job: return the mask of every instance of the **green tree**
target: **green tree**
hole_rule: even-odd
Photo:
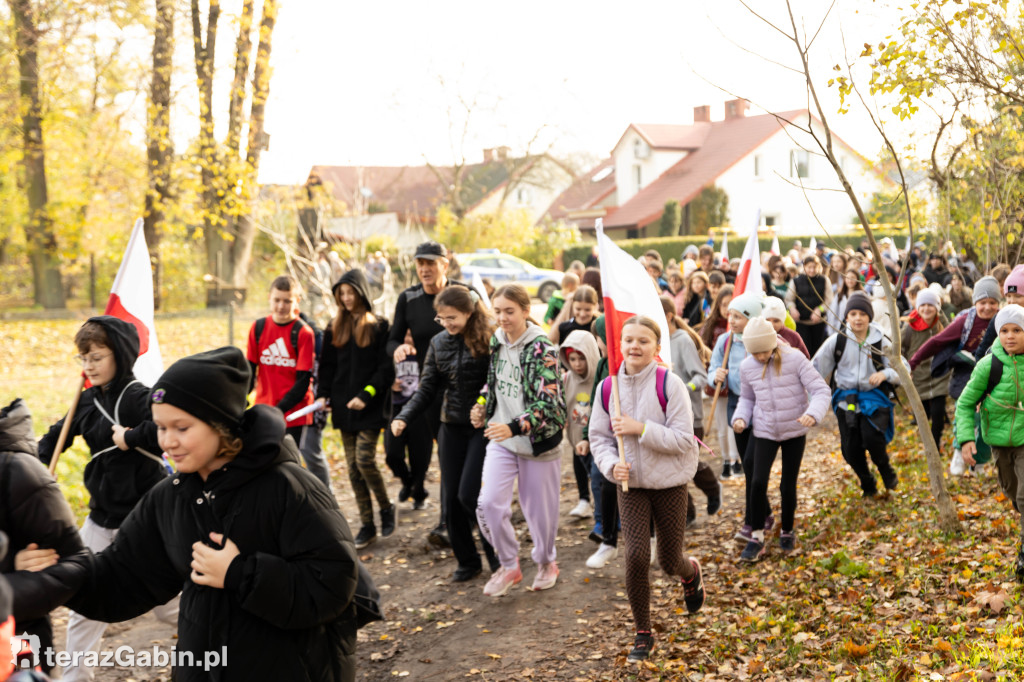
[[[659,226],[659,236],[664,237],[673,236],[677,235],[682,224],[682,211],[679,202],[673,199],[665,203]]]
[[[697,197],[690,202],[687,206],[689,217],[689,223],[686,234],[706,234],[710,228],[724,225],[728,220],[729,208],[729,197],[725,191],[715,185],[711,185],[701,190]]]

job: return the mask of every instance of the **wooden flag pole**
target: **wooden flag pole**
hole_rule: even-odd
[[[616,374],[611,374],[612,386],[612,395],[614,410],[614,416],[617,418],[621,417],[621,411],[619,399],[617,376]],[[620,463],[626,465],[623,437],[620,435],[616,435],[617,446],[618,448]],[[628,492],[628,480],[621,482],[623,492]]]
[[[51,459],[49,470],[50,474],[55,477],[55,472],[58,461],[63,449],[68,436],[73,419],[84,388],[85,378],[84,373],[80,379],[74,398],[70,406],[66,416],[54,450]]]
[[[716,382],[716,388],[709,414],[707,423],[713,427],[714,421],[713,421],[717,403],[721,389],[725,382]],[[724,349],[722,369],[727,369],[730,351],[734,335],[730,332],[729,338],[728,338]]]

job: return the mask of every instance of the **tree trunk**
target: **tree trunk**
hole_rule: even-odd
[[[22,114],[23,142],[23,164],[25,171],[25,189],[29,213],[25,229],[28,240],[29,256],[32,269],[35,302],[46,308],[64,308],[66,304],[61,278],[56,240],[48,210],[48,197],[45,167],[45,152],[42,130],[42,116],[39,89],[38,50],[38,31],[31,0],[9,0],[14,23],[20,83],[20,106]]]
[[[225,279],[222,251],[225,243],[222,232],[224,226],[218,193],[220,182],[216,174],[217,156],[213,107],[213,79],[217,29],[220,11],[219,0],[209,0],[205,43],[198,0],[191,0],[191,12],[195,66],[199,93],[200,111],[199,149],[202,187],[203,238],[206,245],[207,263],[207,273],[221,279]]]
[[[254,0],[245,0],[240,18],[238,38],[236,43],[234,76],[230,93],[227,145],[228,153],[233,154],[232,161],[241,157],[241,141],[242,113],[246,92],[246,79],[248,75],[251,49],[251,32]]]
[[[237,287],[244,287],[248,276],[255,231],[252,214],[258,189],[258,175],[260,156],[266,145],[264,126],[266,101],[269,95],[271,71],[270,67],[271,41],[278,9],[277,0],[264,0],[263,11],[253,77],[253,94],[250,112],[246,162],[244,168],[245,175],[242,185],[242,200],[244,204],[235,225],[235,238],[231,246],[232,282]]]
[[[173,27],[174,17],[173,0],[156,0],[156,18],[152,58],[153,62],[150,101],[147,153],[148,167],[148,189],[145,197],[144,220],[144,231],[153,271],[154,309],[160,309],[162,284],[162,266],[159,249],[161,234],[165,220],[165,208],[170,199],[170,183],[173,148],[169,130],[170,122],[172,60],[174,47]]]
[[[891,323],[892,341],[889,356],[892,367],[896,370],[915,417],[927,460],[930,488],[936,503],[942,529],[947,532],[960,533],[961,527],[957,513],[944,482],[944,464],[929,426],[928,416],[912,379],[910,371],[900,356],[901,338],[895,294],[884,267],[878,245],[860,202],[834,152],[832,135],[825,112],[818,98],[809,67],[806,46],[802,45],[798,37],[800,33],[789,0],[786,1],[793,33],[788,37],[795,43],[800,57],[808,93],[824,132],[824,142],[814,128],[814,122],[808,114],[808,131],[834,170],[853,206],[870,245],[875,272],[881,273],[879,280],[885,293]],[[912,219],[906,183],[904,179],[902,185],[909,229],[912,236]],[[876,124],[880,134],[898,162],[898,158],[883,130]]]

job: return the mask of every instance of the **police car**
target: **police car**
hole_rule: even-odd
[[[563,273],[555,270],[538,268],[526,261],[514,256],[502,253],[496,249],[480,249],[472,253],[458,254],[457,258],[461,271],[462,281],[470,281],[475,274],[479,274],[482,278],[489,278],[496,288],[509,283],[516,282],[523,285],[531,295],[536,297],[546,304],[553,292],[560,288]]]

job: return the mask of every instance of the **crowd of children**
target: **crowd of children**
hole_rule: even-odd
[[[630,661],[647,659],[655,645],[651,615],[651,565],[676,578],[688,613],[700,611],[706,596],[700,562],[684,553],[685,532],[699,520],[689,483],[706,495],[708,517],[723,507],[721,479],[743,475],[743,521],[735,533],[743,563],[764,559],[777,521],[769,500],[773,465],[781,450],[777,545],[783,554],[796,550],[798,484],[808,431],[834,412],[843,455],[866,498],[884,497],[901,483],[886,449],[895,429],[895,389],[901,381],[890,357],[903,356],[941,448],[948,395],[956,401],[954,474],[994,458],[1000,484],[1017,512],[1024,506],[1024,265],[970,282],[971,306],[958,313],[951,301],[964,297],[964,271],[946,272],[943,257],[903,282],[899,353],[893,354],[892,328],[878,322],[881,285],[868,259],[852,254],[797,253],[765,259],[764,295],[735,292],[729,268],[706,247],[686,252],[679,266],[650,251],[641,259],[663,307],[671,345],[662,349],[659,322],[639,315],[610,328],[594,267],[567,274],[541,325],[531,318],[527,289],[511,283],[491,292],[489,307],[474,288],[447,277],[448,251],[433,241],[415,251],[420,283],[400,294],[393,323],[376,314],[366,274],[356,267],[340,276],[332,288],[338,311],[322,333],[299,315],[300,285],[288,276],[273,280],[269,314],[251,328],[246,354],[230,347],[192,356],[174,363],[150,390],[130,373],[139,344],[134,326],[112,317],[91,318],[74,339],[91,388],[83,392],[69,434],[83,436],[93,455],[84,473],[91,511],[78,537],[39,471],[16,462],[62,530],[60,539],[37,529],[14,533],[4,569],[40,598],[21,618],[47,634],[46,610],[66,601],[75,612],[68,627],[68,651],[95,651],[106,623],[156,608],[163,618],[178,618],[179,649],[197,652],[228,644],[251,655],[234,657],[223,679],[285,678],[352,679],[358,550],[395,532],[398,511],[376,457],[382,431],[387,464],[401,485],[396,501],[423,508],[433,439],[438,443],[440,518],[430,540],[450,547],[457,563],[451,582],[470,582],[484,571],[474,529],[491,571],[482,594],[499,598],[523,581],[519,542],[512,520],[515,490],[533,543],[533,591],[555,588],[559,575],[557,548],[563,452],[571,460],[577,501],[567,516],[594,522],[588,535],[598,546],[585,565],[600,570],[617,558],[620,530],[624,541],[625,584],[635,629]],[[354,538],[338,508],[320,442],[320,410],[339,431],[361,526]],[[0,413],[0,430],[23,435],[10,450],[28,454],[17,402]],[[50,461],[63,424],[58,421],[38,443],[38,459]],[[721,477],[700,454],[707,433],[715,433]],[[607,364],[607,334],[615,334],[624,357],[615,371]],[[1024,583],[1024,526],[1015,575]],[[64,679],[89,679],[90,670],[67,668]],[[255,388],[255,407],[247,410],[247,394]]]

